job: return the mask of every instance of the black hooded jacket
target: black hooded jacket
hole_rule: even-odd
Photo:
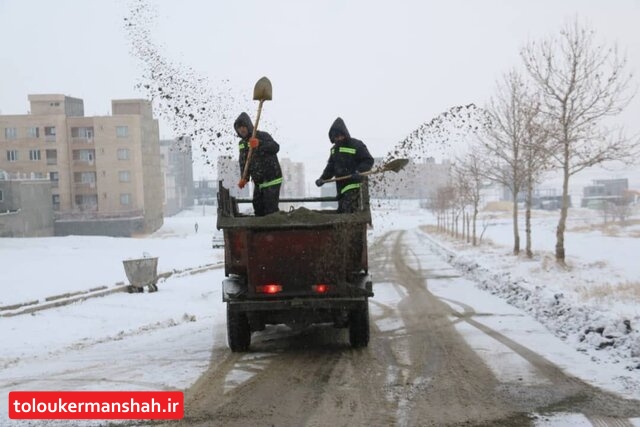
[[[261,131],[256,131],[256,137],[261,143],[253,151],[249,167],[249,175],[255,184],[261,184],[269,182],[282,176],[280,165],[277,156],[279,149],[279,144],[275,142],[269,133]],[[254,128],[248,113],[242,112],[233,124],[237,134],[242,138],[239,144],[239,162],[241,174],[244,168],[249,150],[249,140]],[[238,128],[243,125],[247,127],[249,134],[245,139],[238,132]]]
[[[351,137],[345,124],[341,118],[337,118],[332,125],[329,131],[329,138],[333,144],[328,162],[320,178],[324,180],[334,177],[338,177],[352,174],[356,172],[364,172],[368,171],[372,168],[374,161],[365,144],[361,141]],[[346,187],[352,184],[358,184],[360,180],[347,179],[336,182],[338,196],[342,194],[343,190],[347,191]],[[341,134],[346,137],[344,140],[333,143],[335,136]]]

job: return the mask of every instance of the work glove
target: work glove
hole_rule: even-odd
[[[241,190],[242,189],[246,186],[247,182],[247,180],[241,178],[239,182],[238,181],[238,186]]]
[[[324,184],[324,180],[323,180],[320,178],[315,181],[315,185],[318,187],[320,187]]]
[[[362,175],[357,171],[355,171],[351,176],[351,180],[361,181]]]
[[[260,143],[258,139],[256,138],[251,138],[249,141],[249,145],[252,149],[256,149],[259,145]]]

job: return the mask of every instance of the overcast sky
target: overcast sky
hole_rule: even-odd
[[[371,1],[192,1],[148,0],[158,13],[148,32],[165,57],[214,81],[227,78],[233,87],[251,97],[255,81],[266,75],[273,84],[273,100],[264,104],[265,127],[281,145],[281,156],[304,162],[309,179],[317,177],[324,166],[330,146],[327,134],[330,125],[338,115],[344,119],[353,137],[363,140],[375,157],[383,157],[392,146],[422,124],[451,107],[473,102],[483,106],[503,73],[521,64],[518,53],[525,42],[558,32],[563,23],[577,15],[591,24],[605,41],[618,43],[627,53],[631,70],[640,71],[640,0],[534,0]],[[60,93],[84,99],[86,116],[110,114],[111,99],[144,97],[145,93],[135,88],[142,75],[141,61],[132,54],[123,23],[133,2],[125,0],[0,0],[0,114],[25,114],[28,108],[27,94]],[[621,118],[632,133],[640,131],[640,95]],[[160,116],[162,138],[174,138],[166,120]],[[195,178],[206,174],[206,168],[196,161]],[[258,103],[250,101],[246,111],[254,118]]]

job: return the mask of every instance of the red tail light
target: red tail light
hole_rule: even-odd
[[[326,284],[315,284],[317,285],[313,285],[312,288],[315,292],[320,294],[327,293],[329,290],[330,286]]]
[[[268,284],[260,286],[256,286],[256,292],[261,293],[270,294],[274,294],[278,293],[282,291],[282,286],[278,284]]]

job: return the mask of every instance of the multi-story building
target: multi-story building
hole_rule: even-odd
[[[158,122],[153,118],[151,104],[145,100],[112,100],[112,116],[85,117],[83,100],[62,95],[29,95],[30,111],[27,115],[0,115],[0,168],[18,176],[50,179],[52,189],[52,201],[56,215],[55,234],[92,234],[129,235],[135,232],[152,232],[163,224],[162,204],[164,192],[162,182],[159,141]]]
[[[372,175],[370,179],[370,192],[371,198],[392,199],[416,199],[427,200],[434,196],[438,188],[444,187],[449,185],[451,164],[449,160],[443,160],[442,163],[437,163],[434,158],[430,157],[421,162],[417,163],[410,161],[399,173],[387,172],[383,174]],[[379,167],[382,163],[382,159],[376,157],[373,169]]]
[[[280,195],[281,198],[296,198],[305,197],[305,173],[304,164],[300,162],[294,162],[287,158],[282,158],[280,161],[283,177],[283,182]]]
[[[165,198],[164,199],[164,216],[171,216],[194,204],[194,196],[193,171],[191,141],[190,137],[184,137],[174,140],[160,140],[160,148],[163,170]]]
[[[628,194],[628,178],[624,178],[620,179],[605,179],[593,180],[592,185],[583,187],[583,197],[581,201],[581,207],[599,206],[604,202],[609,202],[615,204],[622,204],[627,203],[631,200]]]
[[[281,158],[279,161],[281,167],[283,178],[283,182],[280,193],[280,198],[296,198],[305,196],[305,186],[304,163],[294,162],[287,158]],[[229,189],[231,195],[235,197],[243,198],[252,197],[248,185],[242,191],[236,186],[240,178],[240,170],[237,158],[230,156],[219,156],[217,159],[217,172],[218,180],[222,181],[224,186]]]
[[[246,185],[244,189],[240,189],[236,186],[241,177],[238,158],[230,156],[218,156],[217,161],[217,176],[219,181],[222,181],[224,187],[229,189],[230,195],[237,198],[248,198],[251,194],[249,189],[250,185]],[[217,183],[216,185],[216,194],[217,192]]]

